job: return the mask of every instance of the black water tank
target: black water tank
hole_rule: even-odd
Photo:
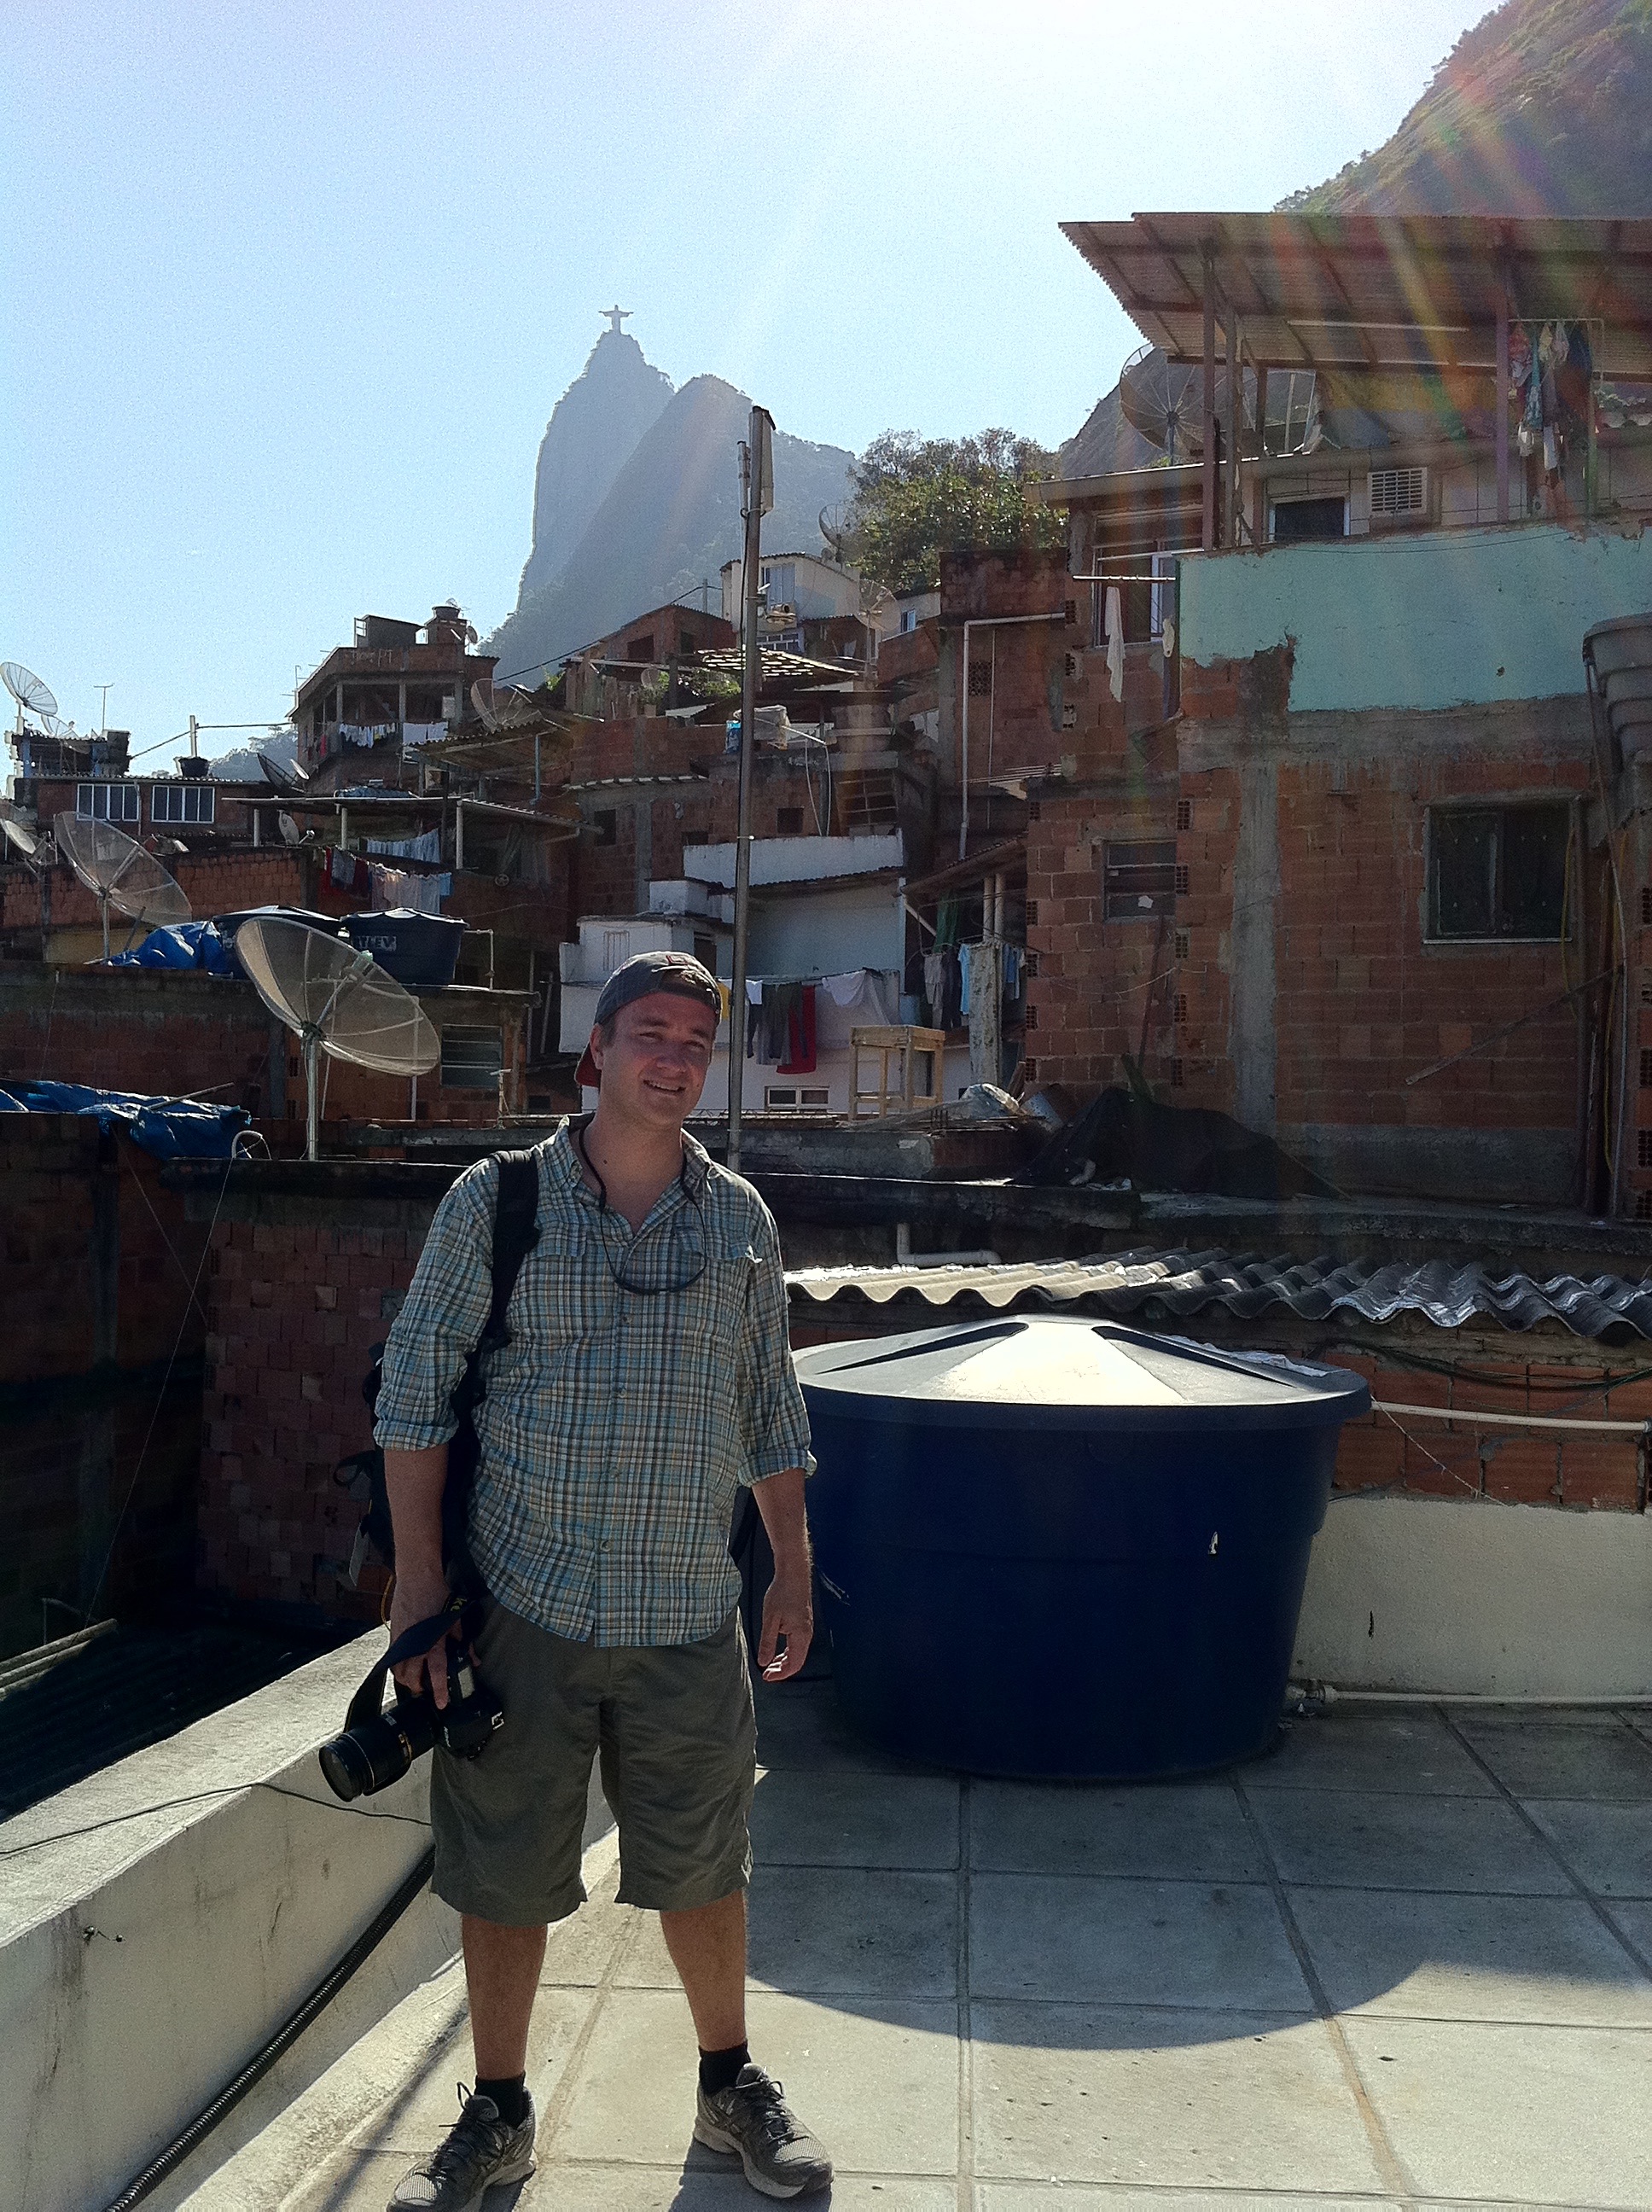
[[[1258,1753],[1272,1741],[1284,1699],[1312,1540],[1327,1511],[1340,1425],[1370,1412],[1368,1385],[1350,1371],[1074,1319],[1008,1317],[888,1339],[812,1346],[795,1354],[820,1466],[808,1494],[835,1681],[849,1717],[866,1736],[903,1755],[987,1775],[1131,1778],[1195,1771]]]

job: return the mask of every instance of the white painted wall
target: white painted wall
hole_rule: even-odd
[[[1500,1697],[1645,1697],[1652,1694],[1652,1516],[1612,1511],[1584,1512],[1485,1501],[1351,1496],[1335,1498],[1313,1548],[1293,1666],[1296,1676],[1354,1687]]]
[[[388,1640],[379,1630],[0,1825],[7,1874],[0,1893],[0,2203],[34,2212],[81,2212],[106,2204],[216,2094],[349,1947],[428,1848],[428,1759],[392,1789],[346,1807],[333,1797],[320,1773],[314,1747],[339,1727],[350,1693]],[[291,2058],[318,2072],[455,1952],[458,1917],[426,1892],[288,2061],[287,2094],[295,2092]],[[587,1843],[612,1824],[598,1796],[587,1826]]]

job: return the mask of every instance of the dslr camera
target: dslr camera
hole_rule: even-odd
[[[395,1703],[386,1710],[380,1705],[387,1666],[375,1668],[352,1700],[344,1732],[322,1745],[319,1755],[325,1778],[336,1795],[346,1802],[384,1790],[407,1772],[414,1762],[440,1743],[452,1754],[474,1759],[504,1723],[504,1708],[496,1695],[475,1678],[469,1656],[459,1650],[450,1656],[450,1702],[439,1710],[428,1689],[416,1696],[396,1686]]]

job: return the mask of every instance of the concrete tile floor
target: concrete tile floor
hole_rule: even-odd
[[[856,1745],[821,1682],[762,1692],[751,1957],[751,2042],[837,2158],[836,2212],[1239,2212],[1239,2208],[1652,2208],[1652,1729],[1644,1716],[1355,1704],[1292,1723],[1278,1755],[1215,1779],[1134,1790],[1004,1784],[919,1772]],[[540,2166],[529,2183],[487,2199],[492,2212],[725,2212],[761,2201],[690,2137],[694,2037],[653,1918],[616,1905],[612,1840],[595,1852],[592,1903],[551,1937],[533,2043]],[[374,2033],[373,2109],[287,2187],[255,2171],[254,2143],[192,2205],[269,2204],[289,2212],[372,2212],[455,2110],[453,2084],[469,2071],[460,1981],[452,1968]],[[398,2034],[409,2063],[392,2094],[381,2094]]]

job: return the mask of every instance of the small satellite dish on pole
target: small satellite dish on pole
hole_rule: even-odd
[[[307,1158],[318,1158],[319,1121],[317,1071],[320,1053],[384,1073],[409,1077],[428,1072],[440,1060],[440,1039],[416,1000],[367,954],[321,930],[277,916],[254,916],[240,923],[234,939],[235,955],[268,1008],[301,1038],[307,1085]]]
[[[1186,461],[1203,454],[1202,367],[1170,362],[1159,349],[1146,343],[1132,355],[1120,374],[1119,404],[1125,419],[1149,444],[1165,453],[1171,462]],[[1225,365],[1216,371],[1214,410],[1218,420],[1226,421],[1228,408],[1228,380]]]
[[[15,730],[21,734],[26,727],[24,715],[30,713],[44,722],[57,714],[58,701],[45,682],[21,663],[7,660],[0,665],[0,679],[18,706]]]
[[[283,761],[269,748],[255,748],[255,755],[266,779],[275,790],[286,793],[298,793],[309,781],[308,774],[295,761]]]
[[[108,959],[110,945],[109,915],[111,908],[153,927],[189,922],[192,912],[186,895],[148,851],[107,822],[82,819],[65,811],[55,818],[55,841],[58,853],[98,901],[102,927],[104,959]]]
[[[8,817],[0,818],[0,829],[9,847],[16,853],[36,874],[51,864],[54,857],[53,846],[49,839],[43,840],[37,832],[21,823]]]

